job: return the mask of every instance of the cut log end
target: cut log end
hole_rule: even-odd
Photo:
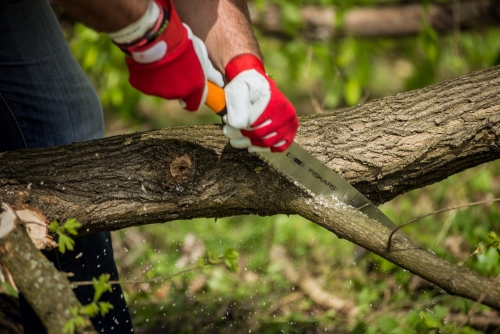
[[[0,238],[6,237],[10,232],[14,230],[17,225],[17,219],[22,223],[26,225],[26,229],[32,241],[39,250],[56,247],[57,245],[49,233],[48,226],[48,222],[44,215],[35,209],[29,209],[15,210],[6,203],[2,203],[2,207],[3,211],[0,215]]]
[[[27,225],[26,226],[27,231],[31,239],[34,244],[39,250],[48,248],[52,248],[57,246],[52,237],[49,233],[48,226],[48,222],[44,215],[37,210],[31,209],[25,209],[21,210],[17,210],[16,213],[21,222]]]
[[[15,229],[16,225],[16,215],[14,211],[8,204],[4,203],[2,203],[2,213],[0,213],[0,238],[4,238],[6,236],[12,231]]]

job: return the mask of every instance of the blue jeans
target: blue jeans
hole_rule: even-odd
[[[69,144],[99,138],[103,136],[103,121],[102,108],[94,90],[70,52],[56,18],[53,13],[47,0],[1,0],[0,5],[0,152],[25,148],[44,147]],[[76,274],[69,280],[78,281],[88,281],[105,273],[110,273],[112,281],[118,279],[109,232],[105,232],[76,238],[75,250],[61,254],[56,250],[44,251],[47,258],[52,261],[59,270]],[[115,306],[105,317],[98,316],[92,319],[93,325],[99,333],[129,333],[133,331],[128,310],[120,285],[113,285],[113,291],[102,296],[101,301],[107,301]],[[45,333],[43,327],[24,298],[20,297],[20,304],[26,333]],[[87,304],[92,300],[94,291],[91,285],[75,288],[75,293],[82,304]]]

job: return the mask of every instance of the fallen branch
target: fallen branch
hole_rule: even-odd
[[[62,334],[65,323],[73,317],[70,312],[71,308],[80,305],[75,296],[66,277],[55,268],[41,253],[32,242],[24,226],[19,221],[13,209],[3,203],[2,207],[3,211],[0,215],[0,260],[8,269],[12,276],[17,287],[30,304],[49,334]],[[84,328],[79,328],[75,333],[96,333],[89,319],[84,317],[85,323]]]
[[[451,263],[438,257],[434,254],[417,246],[410,240],[396,233],[392,238],[392,249],[387,250],[389,239],[390,231],[375,221],[364,215],[359,211],[342,203],[335,199],[312,202],[304,199],[299,199],[291,203],[302,216],[335,233],[339,238],[343,238],[362,246],[368,250],[433,283],[451,295],[462,296],[500,310],[500,284],[494,280],[482,276],[470,270]]]
[[[424,21],[428,22],[436,31],[443,32],[458,29],[470,29],[487,26],[498,26],[500,22],[500,8],[497,2],[490,0],[470,1],[461,1],[459,5],[455,7],[455,2],[430,4],[427,9],[420,3],[415,3],[385,6],[351,8],[342,14],[342,23],[338,22],[339,14],[334,7],[316,6],[305,6],[298,9],[301,21],[295,34],[285,30],[280,6],[270,4],[266,4],[265,9],[259,10],[250,3],[249,7],[253,24],[265,34],[285,39],[290,39],[296,34],[310,40],[317,41],[330,40],[337,37],[352,36],[365,38],[386,37],[397,37],[415,35],[422,31]]]
[[[288,280],[293,284],[298,286],[300,290],[314,302],[320,306],[328,309],[332,309],[344,314],[351,316],[355,316],[359,310],[352,301],[343,299],[335,296],[323,289],[318,281],[306,272],[297,270],[292,262],[288,259],[289,257],[285,248],[281,246],[274,246],[270,253],[271,261],[280,266]]]
[[[498,312],[491,310],[493,311],[486,311],[482,313],[475,313],[466,315],[462,313],[454,313],[450,314],[445,318],[446,322],[461,324],[465,324],[472,327],[487,332],[489,328],[493,333],[495,329],[500,328],[500,315]],[[457,331],[460,332],[460,330]]]

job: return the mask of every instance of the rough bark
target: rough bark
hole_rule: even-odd
[[[489,0],[474,1],[470,0],[445,3],[430,4],[427,9],[420,3],[405,4],[385,6],[365,7],[348,9],[343,15],[342,22],[338,22],[339,16],[334,7],[304,6],[299,9],[302,23],[296,34],[310,40],[328,40],[336,37],[351,36],[364,38],[409,36],[418,34],[422,29],[422,23],[426,20],[436,31],[443,32],[458,29],[470,29],[488,26],[498,26],[500,22],[500,8],[497,1]],[[294,35],[284,29],[279,6],[267,4],[263,10],[259,10],[250,4],[252,23],[264,33],[281,38],[290,38]]]
[[[0,201],[9,203],[17,209],[36,208],[45,214],[48,220],[76,217],[83,225],[80,235],[106,230],[114,230],[137,225],[200,217],[220,217],[245,214],[273,215],[278,214],[298,214],[428,280],[449,293],[476,300],[483,291],[490,291],[483,303],[500,309],[500,293],[491,287],[491,280],[449,263],[396,235],[392,249],[387,250],[388,230],[361,214],[332,200],[317,202],[255,157],[245,151],[232,149],[222,135],[220,125],[175,128],[113,137],[69,146],[11,152],[0,154]],[[364,105],[331,113],[302,118],[297,141],[331,168],[337,171],[376,203],[381,203],[407,191],[438,181],[467,168],[498,158],[500,154],[500,67],[480,71],[423,89],[369,102]]]
[[[59,272],[52,263],[47,260],[31,241],[24,225],[20,223],[14,211],[5,204],[0,218],[0,230],[2,230],[0,238],[0,262],[7,267],[15,282],[16,286],[28,301],[47,330],[48,334],[61,334],[65,323],[73,317],[69,310],[80,305],[70,286],[69,282],[63,273]],[[75,333],[96,333],[89,319],[85,318],[85,328],[79,328]]]

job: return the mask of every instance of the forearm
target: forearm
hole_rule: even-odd
[[[72,17],[81,22],[87,26],[100,32],[115,32],[137,21],[145,13],[149,0],[63,0],[56,0]]]
[[[220,0],[216,1],[198,0],[173,0],[175,8],[183,22],[190,26],[194,34],[205,42],[211,59],[215,67],[223,73],[225,67],[231,59],[240,54],[251,53],[262,59],[259,47],[251,26],[246,0]],[[145,12],[150,0],[56,0],[70,15],[87,26],[101,32],[116,32],[139,20]]]
[[[217,69],[223,73],[225,67],[230,60],[236,56],[245,53],[250,53],[262,58],[259,47],[251,26],[246,0],[221,0],[217,1],[197,0],[173,0],[175,7],[179,14],[182,21],[189,25],[195,34],[205,42],[212,62]]]

